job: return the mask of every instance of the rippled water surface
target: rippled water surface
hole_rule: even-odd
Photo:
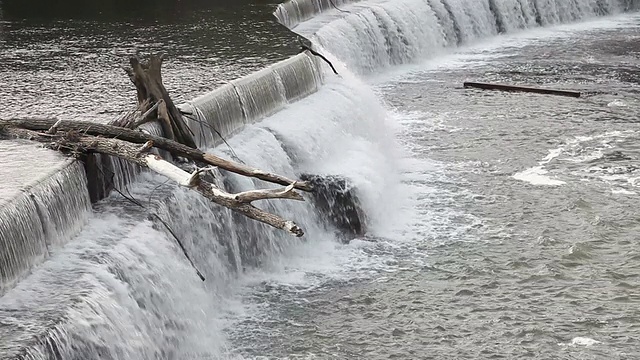
[[[297,40],[289,30],[278,24],[272,14],[276,4],[235,4],[238,6],[199,6],[200,10],[158,19],[152,16],[129,18],[127,13],[102,20],[80,18],[52,20],[26,19],[15,17],[0,19],[0,104],[0,117],[14,117],[37,116],[43,117],[112,119],[132,108],[135,103],[135,89],[122,69],[128,62],[128,57],[137,52],[141,54],[162,53],[167,56],[164,67],[164,82],[175,101],[189,100],[215,88],[228,81],[250,73],[297,53]]]
[[[638,112],[640,88],[640,21],[636,16],[549,29],[541,29],[499,38],[425,63],[405,66],[371,80],[381,98],[386,102],[397,129],[397,138],[407,153],[402,163],[405,187],[415,201],[409,225],[389,237],[352,242],[351,248],[381,260],[382,266],[371,267],[354,280],[325,282],[322,286],[308,287],[266,283],[250,287],[251,301],[265,317],[249,316],[231,330],[240,353],[249,358],[262,355],[269,358],[406,359],[534,358],[539,359],[631,359],[640,357],[640,312],[638,231],[638,162],[640,158]],[[463,89],[462,82],[467,80],[535,85],[582,91],[585,95],[581,99]]]

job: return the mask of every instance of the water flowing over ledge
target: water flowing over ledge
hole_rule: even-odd
[[[68,244],[63,258],[50,261],[2,298],[5,311],[0,318],[11,318],[15,321],[0,331],[0,336],[5,342],[0,353],[34,359],[65,358],[181,358],[176,344],[195,353],[209,351],[203,347],[211,342],[212,319],[202,313],[216,313],[216,296],[245,267],[258,266],[271,255],[283,252],[292,242],[268,231],[261,225],[246,221],[223,209],[208,206],[183,190],[161,192],[163,201],[154,200],[162,215],[172,219],[171,226],[183,239],[209,281],[204,290],[164,233],[141,219],[144,215],[128,209],[126,216],[110,216],[92,221],[91,229],[84,229],[78,240]],[[323,80],[321,67],[315,58],[303,53],[249,76],[239,79],[183,105],[183,110],[192,113],[191,122],[201,146],[216,146],[224,139],[237,134],[240,157],[254,164],[271,166],[275,172],[294,176],[300,170],[298,166],[319,155],[320,149],[337,144],[326,141],[334,137],[349,142],[345,129],[368,131],[370,115],[354,89],[338,89],[332,93],[331,104],[337,111],[315,122],[308,121],[294,130],[304,130],[306,137],[292,135],[296,122],[270,122],[266,128],[252,127],[241,134],[243,128],[318,90]],[[457,1],[443,0],[417,1],[406,0],[369,6],[358,4],[359,13],[345,14],[320,30],[315,39],[350,66],[363,72],[416,59],[434,46],[453,46],[475,38],[500,33],[499,26],[492,14],[503,14],[502,10],[491,10],[490,1]],[[16,206],[4,216],[21,216],[19,234],[32,233],[34,241],[0,258],[15,267],[15,271],[7,271],[7,287],[13,286],[30,268],[47,256],[47,244],[63,244],[73,233],[71,223],[83,223],[90,210],[85,189],[69,191],[73,199],[58,199],[75,205],[44,205],[53,202],[50,189],[60,184],[51,181],[42,191],[15,201]],[[322,11],[332,7],[329,1],[291,1],[279,8],[277,16],[284,24],[292,27]],[[306,227],[319,234],[326,234],[313,211],[301,205],[268,204],[283,214],[296,214]],[[239,189],[260,185],[252,181],[231,176],[224,180],[226,188]],[[49,221],[56,206],[80,217]],[[85,186],[84,171],[76,162],[69,170],[81,186]],[[151,199],[158,191],[139,184],[134,195]],[[587,3],[606,7],[622,4],[612,0]],[[411,36],[413,29],[421,29],[427,40]],[[135,332],[137,346],[127,346],[127,340]],[[373,155],[376,148],[366,143],[362,147]],[[534,3],[556,5],[556,0],[541,0]],[[130,172],[124,169],[116,171],[124,180]],[[427,16],[410,16],[414,11],[424,11]],[[504,14],[503,25],[506,29],[510,20]],[[46,234],[62,234],[52,241]],[[622,11],[624,7],[611,7],[611,12]],[[556,12],[548,12],[552,23]],[[98,206],[110,208],[108,201]]]
[[[183,111],[194,116],[187,116],[187,123],[193,131],[200,146],[217,146],[222,142],[222,138],[230,137],[242,130],[245,125],[254,123],[276,112],[289,104],[316,92],[322,84],[323,76],[318,59],[305,52],[286,60],[277,63],[253,74],[230,82],[230,83],[180,106]]]
[[[573,1],[549,0],[400,0],[381,2],[362,1],[351,6],[348,13],[333,13],[329,16],[320,16],[295,28],[296,32],[311,38],[323,48],[347,64],[351,71],[361,74],[368,74],[379,69],[435,56],[450,48],[473,43],[480,39],[537,27],[585,20],[590,18],[636,10],[640,7],[640,0],[579,0]]]
[[[274,14],[279,22],[290,29],[292,29],[300,23],[312,18],[312,17],[325,11],[338,8],[342,5],[360,1],[358,0],[288,0],[278,6]]]
[[[0,296],[21,279],[32,266],[42,261],[54,250],[64,244],[65,240],[77,234],[81,227],[85,224],[90,207],[89,197],[86,186],[87,181],[81,164],[45,149],[40,148],[35,145],[21,142],[14,143],[12,150],[2,157],[8,162],[4,171],[9,171],[16,160],[12,158],[12,154],[21,153],[19,157],[29,159],[31,171],[26,174],[5,173],[4,179],[14,176],[23,182],[17,185],[4,199],[0,199]],[[10,184],[2,190],[12,190]]]

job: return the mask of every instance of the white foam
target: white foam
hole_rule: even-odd
[[[539,162],[539,165],[543,165],[548,163],[552,161],[554,159],[561,155],[564,149],[561,146],[560,148],[549,150],[549,154]]]
[[[573,347],[578,346],[582,346],[589,347],[602,342],[586,337],[576,337],[572,339],[570,343],[560,343],[557,345],[564,346],[571,346]]]
[[[612,194],[616,194],[631,195],[636,195],[636,192],[627,190],[625,189],[618,188],[615,188],[611,189]]]
[[[615,100],[607,104],[608,107],[625,107],[629,106],[623,101],[621,100]]]
[[[542,166],[537,166],[515,174],[513,176],[514,179],[522,181],[527,182],[534,185],[553,186],[560,186],[566,183],[563,181],[557,180],[545,175],[549,172]]]

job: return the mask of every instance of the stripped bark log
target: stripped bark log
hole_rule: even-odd
[[[115,138],[134,143],[143,144],[151,140],[154,147],[167,151],[175,155],[202,162],[209,165],[216,166],[227,171],[281,185],[288,186],[293,184],[294,188],[305,191],[312,191],[313,187],[309,182],[293,180],[277,174],[273,174],[222,158],[202,151],[198,149],[189,147],[171,140],[134,130],[108,125],[85,121],[78,121],[47,119],[9,119],[0,121],[0,125],[16,127],[37,131],[46,131],[55,125],[59,131],[72,131],[89,135],[97,135],[111,138]]]
[[[233,194],[227,193],[214,184],[201,179],[202,169],[190,174],[157,155],[148,153],[149,148],[153,147],[153,142],[147,142],[141,148],[122,140],[99,137],[72,131],[68,132],[59,132],[55,135],[9,126],[5,123],[0,123],[0,135],[16,138],[23,138],[44,143],[49,147],[59,150],[63,149],[77,153],[97,152],[125,159],[163,175],[180,185],[196,191],[214,203],[224,206],[243,215],[271,226],[278,229],[284,230],[297,237],[303,236],[304,232],[298,225],[277,215],[267,212],[252,205],[253,201],[268,199],[284,199],[303,200],[300,194],[296,193],[292,184],[285,189],[265,190],[255,190]]]

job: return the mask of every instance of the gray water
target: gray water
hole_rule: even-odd
[[[640,18],[630,16],[534,31],[488,39],[453,51],[442,49],[434,56],[366,77],[376,93],[385,104],[403,152],[401,163],[403,184],[414,204],[403,214],[408,217],[403,227],[392,226],[391,233],[351,245],[379,261],[365,266],[353,280],[329,280],[321,286],[305,287],[282,280],[253,287],[251,300],[266,316],[241,323],[242,331],[235,330],[235,340],[246,358],[409,359],[529,358],[542,359],[631,359],[639,357],[640,321],[638,290],[637,206],[638,115]],[[339,28],[356,27],[347,20],[299,25],[299,29],[318,31],[318,39],[356,72],[369,73],[370,59],[380,64],[380,58],[363,55],[357,45],[346,49],[331,42]],[[516,84],[526,84],[581,91],[582,99],[464,89],[461,83],[468,80]],[[381,13],[392,3],[370,7]]]
[[[549,7],[539,23],[508,9],[490,11],[489,2],[400,0],[364,2],[327,13],[294,28],[314,41],[337,64],[340,76],[325,75],[325,85],[317,92],[235,135],[229,144],[244,162],[293,177],[302,172],[342,175],[355,182],[370,220],[368,236],[343,245],[308,203],[274,202],[264,206],[300,223],[308,233],[303,242],[242,219],[150,174],[128,188],[148,208],[144,211],[116,194],[98,205],[82,232],[0,299],[0,355],[9,358],[117,359],[268,358],[334,359],[429,358],[636,358],[638,329],[634,202],[636,198],[633,134],[638,102],[637,45],[640,21],[631,15],[588,22],[603,7],[613,14],[625,9],[616,2],[575,1],[568,9],[556,9],[556,1],[536,1]],[[588,96],[580,99],[462,90],[464,79],[528,83],[585,91]],[[146,219],[150,211],[168,220],[207,279],[201,283],[169,234],[156,222]],[[225,185],[234,190],[265,185],[231,176]],[[494,14],[510,20],[503,36]],[[577,25],[559,27],[557,22],[586,21]],[[229,156],[231,151],[222,146],[214,151]]]
[[[239,2],[232,6],[212,4],[184,13],[174,12],[174,17],[156,19],[152,14],[134,18],[124,9],[113,16],[33,18],[20,13],[0,19],[0,86],[3,90],[0,94],[0,117],[33,116],[45,117],[86,118],[112,120],[135,106],[135,89],[122,69],[128,62],[129,57],[139,52],[142,56],[161,52],[167,56],[163,69],[164,83],[176,102],[183,102],[212,90],[229,81],[251,73],[297,53],[298,44],[295,36],[284,27],[278,24],[272,14],[275,5]]]

